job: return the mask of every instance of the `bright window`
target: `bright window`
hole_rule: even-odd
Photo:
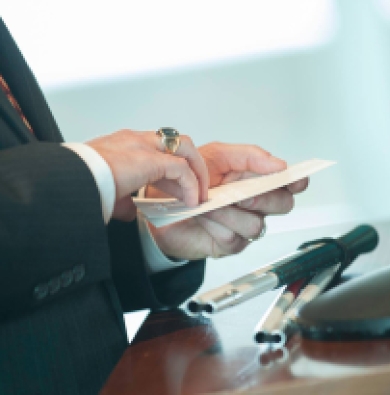
[[[335,8],[333,0],[242,0],[238,1],[220,0],[199,0],[191,2],[182,0],[92,1],[73,1],[25,0],[11,0],[2,5],[2,17],[10,29],[41,83],[46,87],[65,83],[158,71],[174,68],[200,65],[262,54],[272,54],[316,46],[328,41],[335,31]]]

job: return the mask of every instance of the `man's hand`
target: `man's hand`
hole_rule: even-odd
[[[264,219],[266,215],[287,213],[293,208],[294,202],[293,194],[303,191],[308,185],[307,178],[287,186],[236,204],[218,209],[190,219],[159,228],[149,224],[152,233],[161,250],[168,256],[180,259],[194,260],[210,256],[216,258],[240,252],[250,243],[249,239],[254,239],[260,235],[264,225]],[[259,147],[250,145],[237,145],[218,143],[212,143],[201,147],[199,151],[204,159],[209,172],[210,188],[233,181],[253,176],[255,174],[268,174],[284,170],[287,166],[284,161],[273,156]],[[147,197],[155,197],[162,196],[161,192],[153,188],[147,187]]]
[[[175,155],[167,154],[159,136],[154,132],[137,132],[129,130],[121,130],[121,131],[89,141],[87,144],[98,152],[108,164],[111,170],[116,188],[116,196],[113,217],[120,220],[131,221],[136,216],[136,208],[131,198],[131,194],[147,184],[154,184],[162,191],[184,201],[188,207],[194,206],[207,199],[207,190],[209,182],[207,169],[203,159],[189,137],[184,135],[180,136],[181,143]]]

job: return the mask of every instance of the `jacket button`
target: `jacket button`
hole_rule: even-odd
[[[72,271],[73,273],[75,283],[80,281],[84,278],[85,274],[85,266],[83,265],[78,265],[74,267]]]
[[[63,272],[60,277],[61,279],[61,286],[64,288],[68,287],[73,281],[73,275],[72,271],[68,270],[70,271]]]
[[[48,294],[48,285],[43,283],[36,286],[33,291],[34,297],[37,300],[41,300],[45,298]]]
[[[49,292],[50,294],[54,294],[58,292],[60,290],[61,286],[60,278],[56,277],[54,278],[52,278],[48,283]]]

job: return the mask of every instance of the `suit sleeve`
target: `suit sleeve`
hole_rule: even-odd
[[[111,254],[112,274],[124,312],[148,308],[156,310],[176,307],[193,295],[200,286],[204,278],[205,260],[192,261],[180,267],[153,274],[149,274],[146,269],[146,265],[144,261],[136,221],[129,223],[111,220],[107,228],[108,237]]]
[[[105,226],[102,219],[100,198],[93,178],[87,167],[76,154],[56,143],[47,143],[40,142],[20,146],[0,151],[0,317],[6,316],[14,312],[35,307],[49,302],[55,298],[77,290],[90,284],[110,277],[109,252]]]
[[[204,261],[197,261],[181,267],[160,273],[149,275],[144,261],[136,222],[128,223],[112,220],[107,228],[102,219],[100,196],[91,172],[82,160],[72,151],[55,143],[38,142],[0,151],[0,247],[1,251],[0,272],[0,317],[11,315],[15,312],[36,307],[96,282],[113,278],[123,309],[127,311],[145,308],[157,309],[177,306],[195,292],[203,280]]]

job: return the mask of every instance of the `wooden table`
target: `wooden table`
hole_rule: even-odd
[[[253,340],[254,323],[258,317],[259,301],[255,298],[245,303],[218,314],[211,319],[189,317],[179,309],[154,313],[149,316],[132,344],[126,351],[102,390],[101,395],[150,394],[156,395],[235,394],[287,394],[291,395],[322,394],[390,394],[390,340],[359,342],[317,342],[304,340],[297,336],[291,339],[287,347],[276,352],[264,352]],[[390,226],[380,226],[380,237],[389,236]],[[382,253],[374,259],[386,259],[387,255]]]

